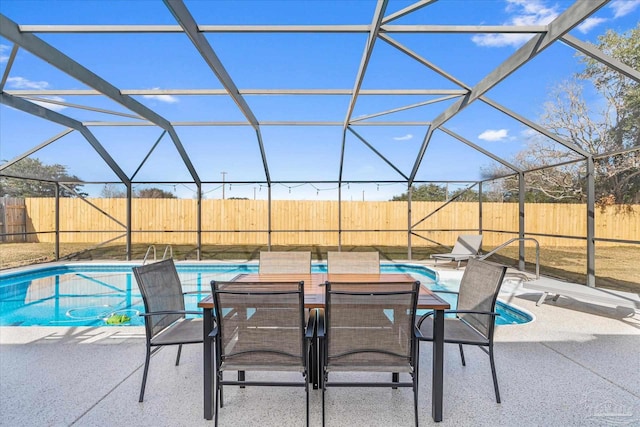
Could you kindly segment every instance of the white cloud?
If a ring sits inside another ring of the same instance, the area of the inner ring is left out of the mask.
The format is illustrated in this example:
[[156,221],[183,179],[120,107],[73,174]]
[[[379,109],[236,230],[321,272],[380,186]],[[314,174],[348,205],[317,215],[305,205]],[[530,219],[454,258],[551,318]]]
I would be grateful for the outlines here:
[[[171,95],[143,95],[143,97],[148,99],[152,99],[166,103],[177,103],[179,99]],[[160,88],[153,88],[153,90],[157,90]]]
[[397,137],[393,137],[394,140],[399,141],[403,141],[410,140],[414,137],[413,136],[412,134],[408,134],[403,136]]
[[614,10],[614,18],[618,18],[627,15],[639,6],[640,6],[640,0],[613,0],[609,5],[610,8]]
[[603,18],[602,18],[591,17],[584,20],[583,23],[578,26],[577,29],[584,34],[588,33],[589,31],[595,27],[603,22],[607,21],[607,19]]
[[[512,15],[503,25],[527,26],[546,25],[555,19],[559,14],[556,6],[547,7],[542,0],[507,0],[506,12]],[[527,42],[532,36],[532,34],[521,34],[482,34],[473,36],[471,40],[479,46],[492,47],[498,47],[509,46],[518,47]]]
[[10,50],[10,46],[0,44],[0,63],[4,63],[4,62],[8,61],[9,57],[10,56],[6,53]]
[[19,89],[45,89],[49,87],[49,83],[45,81],[32,81],[22,77],[9,77],[7,80],[7,84],[10,88]]
[[478,137],[479,139],[487,141],[494,142],[503,140],[508,137],[508,129],[502,129],[496,130],[488,129],[481,133]]
[[[51,103],[44,101],[30,101],[45,108],[55,111],[59,111],[63,110],[68,107],[65,107],[67,106]],[[56,96],[47,96],[46,99],[49,99],[53,101],[64,102],[64,98],[63,98]]]

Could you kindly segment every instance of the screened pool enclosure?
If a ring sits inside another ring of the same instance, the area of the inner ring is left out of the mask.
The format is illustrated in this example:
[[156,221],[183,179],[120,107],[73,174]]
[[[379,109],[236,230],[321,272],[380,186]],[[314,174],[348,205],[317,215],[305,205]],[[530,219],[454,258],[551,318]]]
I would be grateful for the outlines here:
[[[19,234],[2,228],[4,241],[17,234],[55,243],[55,258],[59,257],[59,244],[87,233],[95,243],[121,242],[129,259],[134,242],[170,243],[170,236],[182,234],[200,260],[203,245],[229,242],[256,246],[297,245],[333,247],[379,245],[406,246],[406,259],[412,259],[416,246],[452,244],[458,234],[482,232],[490,249],[511,241],[520,269],[525,267],[525,250],[554,239],[581,248],[587,285],[596,286],[596,249],[619,245],[639,248],[640,186],[638,179],[640,140],[623,133],[615,146],[586,142],[604,138],[596,129],[585,133],[566,131],[550,104],[570,100],[555,88],[579,84],[571,78],[588,66],[636,91],[640,80],[639,65],[598,46],[598,36],[611,29],[623,35],[638,25],[640,9],[623,10],[616,1],[505,2],[410,1],[167,1],[159,2],[4,2],[0,8],[0,117],[2,193],[19,182],[43,188],[49,203],[37,210],[27,194],[27,228]],[[140,190],[161,188],[184,204],[161,213],[140,200]],[[51,179],[38,168],[26,168],[28,159],[66,166],[65,173]],[[111,225],[84,224],[76,204],[95,213]],[[548,185],[571,190],[561,197],[550,193],[542,181],[550,175],[565,181]],[[585,105],[602,105],[595,88],[584,86]],[[438,198],[415,197],[420,188],[444,191]],[[621,174],[608,174],[613,165],[631,165]],[[609,229],[596,222],[606,212]]]

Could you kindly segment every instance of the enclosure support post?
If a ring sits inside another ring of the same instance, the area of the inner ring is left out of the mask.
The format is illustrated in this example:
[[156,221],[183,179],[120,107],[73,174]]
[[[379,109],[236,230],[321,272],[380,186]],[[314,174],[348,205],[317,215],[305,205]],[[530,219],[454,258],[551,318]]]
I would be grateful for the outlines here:
[[129,261],[132,259],[132,203],[132,186],[131,181],[125,184],[127,189],[126,210],[126,260]]
[[202,188],[201,184],[197,184],[197,215],[196,219],[197,223],[196,226],[197,230],[196,243],[197,247],[196,250],[197,261],[201,261],[201,257],[202,241],[201,237],[202,227]]
[[478,182],[478,210],[479,214],[478,221],[478,226],[479,234],[483,234],[483,207],[482,203],[483,193],[483,184],[482,182]]
[[525,245],[524,241],[525,233],[525,181],[524,172],[518,172],[519,186],[519,239],[519,255],[518,268],[521,272],[525,270]]
[[587,212],[587,231],[586,229],[587,237],[587,268],[586,283],[588,287],[596,287],[595,278],[595,165],[593,155],[586,158],[586,172]]
[[272,225],[271,220],[272,222],[272,190],[271,183],[268,183],[268,237],[268,249],[270,252],[271,248],[271,241]]
[[412,260],[412,213],[412,186],[409,184],[407,193],[408,197],[407,198],[407,217],[408,221],[407,225],[408,229],[407,238],[407,257],[409,261]]
[[342,190],[340,183],[338,186],[338,251],[341,251],[342,247]]
[[55,255],[55,259],[57,262],[60,258],[60,186],[56,181],[55,186],[55,244],[54,249]]

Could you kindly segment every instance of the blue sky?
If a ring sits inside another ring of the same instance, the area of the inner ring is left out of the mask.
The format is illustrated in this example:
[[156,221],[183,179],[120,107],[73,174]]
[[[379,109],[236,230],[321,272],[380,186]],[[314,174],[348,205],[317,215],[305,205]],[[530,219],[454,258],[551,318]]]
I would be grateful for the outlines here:
[[[366,34],[314,34],[284,33],[268,34],[206,33],[206,37],[239,89],[352,89],[366,41]],[[45,34],[36,35],[120,89],[219,89],[223,87],[184,34]],[[319,24],[325,25],[370,24],[375,8],[375,1],[186,1],[186,5],[200,25]],[[261,131],[272,180],[290,181],[328,181],[338,179],[342,127],[261,126]],[[527,41],[529,35],[467,34],[391,34],[393,39],[472,87]],[[0,12],[18,24],[176,25],[175,19],[161,1],[52,1],[2,0]],[[202,181],[248,181],[265,179],[254,130],[246,126],[205,127],[179,126],[177,132]],[[393,22],[398,25],[542,25],[551,21],[574,2],[537,0],[441,0]],[[581,68],[573,49],[557,42],[486,95],[535,122],[539,118],[551,87]],[[521,124],[477,101],[445,124],[446,128],[498,155],[509,158],[525,147],[527,131]],[[361,89],[460,89],[456,85],[440,76],[378,38]],[[344,121],[350,96],[288,96],[246,95],[245,100],[259,121]],[[417,180],[476,180],[492,160],[437,130],[418,172]],[[245,121],[243,114],[227,96],[133,95],[135,99],[171,121]],[[65,128],[1,105],[0,110],[0,159],[9,160],[62,132]],[[405,174],[409,175],[426,131],[425,126],[353,126],[354,130]],[[85,181],[113,181],[116,177],[78,132],[72,132],[34,155],[47,163],[60,163]],[[128,175],[132,175],[162,133],[158,127],[88,127]],[[87,87],[24,50],[20,49],[5,85],[5,91],[25,89],[82,89]],[[640,0],[614,0],[570,33],[584,41],[594,41],[609,28],[622,33],[636,26],[640,19]],[[355,135],[347,133],[343,180],[398,180],[402,177],[371,151]],[[176,150],[166,134],[135,178],[141,181],[190,181],[186,167],[176,157]],[[130,111],[107,98],[96,96],[58,96],[53,98],[67,105],[42,104],[79,121],[136,121],[127,117],[74,108],[74,104],[131,115]],[[436,99],[438,96],[368,96],[359,96],[352,115],[353,119]],[[278,185],[273,188],[273,198],[330,199],[337,197],[335,184]],[[403,184],[350,185],[343,187],[343,199],[385,200],[406,190]],[[449,99],[370,120],[429,121],[438,116],[454,99]],[[234,184],[226,187],[226,196],[266,198],[266,188],[250,184]],[[184,197],[194,196],[194,184],[157,185]],[[12,43],[0,36],[0,73],[5,71]],[[221,185],[217,183],[204,186],[205,197],[221,197]],[[414,2],[390,0],[385,16]],[[87,186],[87,191],[97,196],[102,186]]]

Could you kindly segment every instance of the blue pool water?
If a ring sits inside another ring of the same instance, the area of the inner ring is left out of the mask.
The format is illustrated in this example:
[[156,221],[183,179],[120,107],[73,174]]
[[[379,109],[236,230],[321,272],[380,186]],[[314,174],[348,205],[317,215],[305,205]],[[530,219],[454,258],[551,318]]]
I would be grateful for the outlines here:
[[[144,309],[141,295],[131,269],[134,264],[105,265],[91,264],[71,264],[36,268],[18,273],[7,273],[0,275],[0,326],[106,326],[109,319],[115,320],[114,316],[123,314],[130,318],[124,325],[143,325],[142,317],[138,316]],[[177,263],[177,269],[185,292],[200,291],[186,296],[187,310],[196,310],[198,301],[210,292],[210,280],[230,280],[241,273],[257,273],[257,264],[187,264]],[[409,273],[423,284],[432,289],[457,290],[455,280],[439,281],[435,272],[425,267],[406,264],[381,264],[382,273]],[[496,310],[502,314],[497,319],[497,324],[518,324],[532,321],[531,316],[509,305],[499,302]],[[326,273],[326,264],[314,264],[311,272]],[[443,295],[455,307],[455,297]]]

